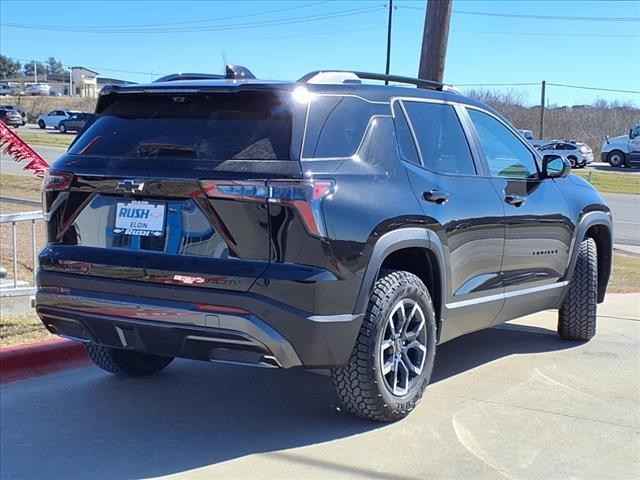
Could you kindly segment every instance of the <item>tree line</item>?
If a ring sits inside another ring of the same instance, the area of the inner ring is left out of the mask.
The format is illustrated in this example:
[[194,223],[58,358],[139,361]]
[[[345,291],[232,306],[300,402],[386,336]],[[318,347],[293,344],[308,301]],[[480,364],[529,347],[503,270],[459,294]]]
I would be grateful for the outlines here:
[[62,75],[68,72],[64,67],[62,63],[54,57],[50,57],[44,62],[34,61],[22,63],[19,61],[3,55],[0,55],[0,80],[5,80],[23,74],[29,76],[34,75],[34,69],[38,75]]

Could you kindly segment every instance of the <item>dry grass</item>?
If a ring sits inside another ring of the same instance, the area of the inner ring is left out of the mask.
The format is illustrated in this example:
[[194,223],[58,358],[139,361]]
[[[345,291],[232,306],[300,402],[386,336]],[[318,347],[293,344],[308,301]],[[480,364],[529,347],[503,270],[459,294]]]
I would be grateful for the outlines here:
[[0,321],[0,347],[4,347],[34,342],[54,338],[54,336],[48,332],[34,312],[28,314],[17,316],[7,316],[3,315]]
[[612,276],[607,291],[609,293],[633,293],[640,292],[640,258],[630,256],[623,254],[615,253],[613,267]]
[[8,103],[19,106],[24,109],[27,113],[28,118],[30,122],[35,122],[38,116],[49,112],[56,109],[68,109],[89,112],[94,112],[97,99],[91,98],[85,98],[75,97],[71,98],[67,97],[26,96],[25,96],[11,98],[11,101],[5,101]]
[[[42,180],[34,176],[5,174],[4,172],[0,177],[0,191],[3,196],[10,196],[25,199],[40,200],[41,196],[40,193]],[[29,209],[38,209],[36,208],[26,207]]]

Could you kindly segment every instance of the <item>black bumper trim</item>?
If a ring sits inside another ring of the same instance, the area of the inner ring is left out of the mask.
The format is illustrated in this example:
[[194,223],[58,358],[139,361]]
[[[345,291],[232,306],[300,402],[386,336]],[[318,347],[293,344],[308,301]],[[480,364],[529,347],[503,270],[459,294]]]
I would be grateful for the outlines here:
[[[279,360],[283,355],[283,349],[266,340],[268,349],[281,363],[296,364],[309,368],[330,368],[346,364],[352,352],[364,315],[317,316],[311,313],[293,308],[264,296],[250,293],[194,288],[186,286],[156,285],[141,282],[100,278],[66,273],[51,272],[40,270],[37,275],[38,293],[36,299],[38,311],[42,308],[58,308],[66,306],[62,300],[70,295],[82,299],[77,307],[73,304],[71,311],[81,314],[90,310],[87,305],[104,303],[110,305],[120,302],[130,308],[144,310],[150,305],[160,312],[169,314],[169,318],[159,315],[158,320],[170,320],[173,328],[190,328],[189,324],[195,324],[197,328],[216,326],[203,320],[199,321],[198,316],[221,315],[206,308],[213,305],[245,310],[247,315],[233,313],[232,317],[251,318],[254,325],[260,323],[262,331],[271,329],[284,339],[299,360],[290,362]],[[115,317],[120,321],[135,320],[140,317],[140,313],[122,313],[116,310]],[[172,312],[183,312],[188,324],[181,323],[177,317],[171,318]],[[57,291],[64,292],[59,295],[60,301],[46,298]],[[247,325],[237,326],[231,328],[248,329]],[[254,332],[258,340],[263,343],[261,336]],[[161,323],[151,318],[153,324]],[[93,314],[101,312],[93,308]],[[293,356],[285,353],[284,358]]]

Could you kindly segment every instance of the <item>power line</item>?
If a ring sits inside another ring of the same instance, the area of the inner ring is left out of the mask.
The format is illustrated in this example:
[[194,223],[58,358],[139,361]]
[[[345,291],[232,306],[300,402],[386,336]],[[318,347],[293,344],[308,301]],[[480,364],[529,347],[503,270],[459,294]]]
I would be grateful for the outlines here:
[[[453,10],[453,13],[458,14],[480,16],[515,18],[542,20],[582,21],[613,22],[640,22],[640,17],[618,17],[586,16],[559,16],[545,15],[523,14],[510,14],[504,13],[482,12],[462,10]],[[401,6],[401,8],[424,11],[424,8],[420,7],[406,6]]]
[[284,19],[257,21],[257,22],[233,24],[221,25],[212,25],[193,27],[150,29],[135,30],[119,29],[88,30],[83,27],[73,28],[62,26],[52,26],[28,24],[6,23],[0,25],[7,27],[34,30],[41,30],[46,31],[63,29],[67,32],[99,34],[144,34],[151,33],[158,34],[225,31],[253,28],[259,28],[284,25],[304,23],[319,21],[364,14],[380,10],[379,6],[350,9],[314,15],[298,17],[291,17]]
[[[603,91],[619,93],[623,93],[640,94],[640,91],[639,91],[605,88],[586,86],[571,85],[546,82],[546,86],[553,86],[567,88],[580,89],[598,91]],[[540,82],[530,82],[526,83],[485,83],[463,84],[452,83],[455,87],[491,87],[498,86],[502,87],[525,86],[540,86]]]
[[184,25],[221,21],[257,16],[268,15],[296,9],[312,7],[318,5],[330,3],[336,0],[324,0],[308,4],[291,6],[282,8],[267,10],[264,11],[224,17],[175,22],[148,24],[114,25],[70,25],[66,26],[60,25],[43,24],[38,26],[58,29],[63,28],[96,29],[112,29],[145,28]]
[[640,94],[640,91],[626,90],[613,89],[607,88],[600,88],[587,86],[583,86],[571,85],[551,83],[546,84],[558,87],[570,88],[588,90],[602,91],[622,93]]

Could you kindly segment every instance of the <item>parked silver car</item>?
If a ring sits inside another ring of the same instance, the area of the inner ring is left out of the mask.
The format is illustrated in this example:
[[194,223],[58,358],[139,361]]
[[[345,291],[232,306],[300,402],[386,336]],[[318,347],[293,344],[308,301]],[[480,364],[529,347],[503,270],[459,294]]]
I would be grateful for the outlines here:
[[581,168],[593,162],[593,153],[591,148],[584,143],[569,141],[555,141],[543,145],[535,147],[544,154],[553,154],[558,155],[569,161],[573,169],[574,168]]

